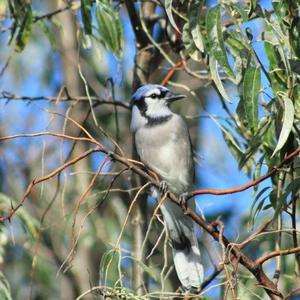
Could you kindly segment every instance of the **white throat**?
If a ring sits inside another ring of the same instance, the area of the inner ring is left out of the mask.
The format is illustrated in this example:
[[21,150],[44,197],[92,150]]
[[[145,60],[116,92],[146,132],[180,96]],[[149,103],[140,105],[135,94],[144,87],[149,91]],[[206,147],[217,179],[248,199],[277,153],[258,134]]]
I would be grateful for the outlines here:
[[166,104],[161,101],[154,101],[156,102],[147,101],[147,111],[146,113],[148,117],[152,118],[156,118],[172,115],[172,112]]
[[148,106],[148,108],[146,112],[146,116],[143,116],[140,111],[139,108],[134,105],[132,108],[132,116],[131,123],[130,127],[132,132],[136,132],[139,128],[144,127],[148,124],[150,118],[151,119],[156,119],[165,117],[173,115],[173,113],[167,106],[157,105],[157,106],[152,104]]

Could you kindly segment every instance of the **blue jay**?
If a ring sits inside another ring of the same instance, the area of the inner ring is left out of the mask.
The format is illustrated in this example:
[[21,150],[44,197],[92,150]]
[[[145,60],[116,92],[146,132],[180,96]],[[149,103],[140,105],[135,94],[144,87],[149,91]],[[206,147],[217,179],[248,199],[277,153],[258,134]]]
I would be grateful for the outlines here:
[[[172,102],[183,98],[186,96],[173,94],[169,89],[163,86],[154,84],[147,84],[137,89],[132,98],[132,111],[131,130],[133,133],[137,152],[142,162],[160,175],[162,179],[162,191],[166,185],[169,190],[179,197],[193,187],[194,169],[192,150],[188,129],[186,124],[182,117],[172,112],[169,107]],[[200,261],[200,252],[194,229],[194,224],[191,218],[185,215],[180,207],[173,203],[170,199],[166,199],[161,206],[161,211],[172,243],[173,259],[176,271],[179,279],[185,290],[199,289],[203,279],[203,267]],[[194,198],[188,201],[190,207],[195,208]]]

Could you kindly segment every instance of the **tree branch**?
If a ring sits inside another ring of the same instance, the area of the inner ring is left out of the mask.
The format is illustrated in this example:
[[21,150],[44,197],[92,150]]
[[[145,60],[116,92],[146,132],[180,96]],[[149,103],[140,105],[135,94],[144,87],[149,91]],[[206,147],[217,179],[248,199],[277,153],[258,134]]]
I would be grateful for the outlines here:
[[89,103],[89,98],[94,104],[95,105],[107,104],[109,105],[118,106],[122,107],[126,109],[130,109],[130,106],[129,101],[119,101],[115,100],[115,101],[103,99],[99,97],[95,96],[91,96],[89,97],[85,96],[71,97],[70,95],[61,97],[59,96],[37,96],[33,97],[27,96],[20,96],[7,91],[2,89],[0,89],[0,100],[5,100],[9,101],[11,100],[30,101],[28,102],[35,101],[40,101],[57,102],[76,101],[80,101]]
[[256,263],[261,265],[271,258],[279,256],[292,254],[300,252],[300,245],[299,247],[282,250],[279,250],[273,251],[261,257],[256,260]]
[[248,189],[257,185],[268,178],[277,173],[280,168],[287,163],[293,158],[300,153],[300,147],[297,148],[297,149],[292,152],[281,161],[278,165],[274,167],[268,172],[264,175],[246,184],[241,186],[228,189],[201,189],[190,192],[187,194],[187,198],[190,198],[197,195],[209,194],[214,195],[223,195],[236,193],[244,191]]
[[[239,246],[229,242],[223,234],[220,237],[220,233],[214,224],[210,224],[194,212],[191,208],[184,208],[186,215],[190,216],[195,222],[205,230],[216,240],[223,243],[224,246],[229,248],[232,255],[236,261],[244,266],[254,275],[258,282],[265,290],[267,292],[271,299],[281,299],[282,295],[277,289],[273,282],[267,277],[262,268],[262,264],[267,260],[278,255],[286,255],[300,251],[300,247],[279,251],[272,252],[256,260],[253,260],[242,252]],[[66,163],[47,175],[37,179],[34,179],[29,185],[21,201],[16,207],[11,209],[10,213],[6,216],[0,217],[0,222],[4,222],[5,220],[9,220],[22,205],[31,192],[34,185],[51,178],[57,175],[63,170],[94,152],[101,152],[106,154],[113,160],[117,161],[129,168],[135,173],[141,176],[154,186],[159,187],[159,182],[153,172],[137,163],[125,157],[98,146],[85,152]],[[257,184],[274,174],[275,174],[278,169],[288,162],[300,152],[300,147],[291,153],[276,167],[266,174],[262,176],[257,180],[238,188],[231,189],[230,193],[239,192]],[[182,206],[178,198],[172,193],[168,192],[168,198],[179,206]],[[214,190],[217,191],[216,195],[222,195],[228,193],[228,190]],[[207,193],[207,190],[200,190],[202,195],[203,194]],[[95,143],[95,139],[91,139],[91,143]],[[200,193],[197,190],[195,194]]]

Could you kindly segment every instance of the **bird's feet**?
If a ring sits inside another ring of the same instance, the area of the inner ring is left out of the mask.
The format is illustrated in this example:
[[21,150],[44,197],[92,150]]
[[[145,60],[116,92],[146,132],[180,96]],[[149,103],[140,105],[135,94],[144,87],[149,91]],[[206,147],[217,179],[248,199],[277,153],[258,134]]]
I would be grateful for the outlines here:
[[160,194],[163,195],[168,191],[168,185],[166,181],[162,180],[160,183],[159,190]]
[[182,194],[179,197],[179,203],[184,212],[186,212],[188,207],[188,192],[186,192]]

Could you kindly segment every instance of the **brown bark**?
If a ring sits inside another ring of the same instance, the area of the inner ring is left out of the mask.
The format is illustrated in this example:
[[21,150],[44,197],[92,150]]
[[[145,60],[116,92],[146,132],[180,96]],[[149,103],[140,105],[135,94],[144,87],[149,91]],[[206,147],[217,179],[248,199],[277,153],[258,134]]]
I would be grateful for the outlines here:
[[[59,14],[58,16],[61,26],[58,37],[59,41],[60,51],[62,58],[64,81],[65,86],[67,90],[67,94],[71,96],[79,96],[84,95],[84,86],[78,72],[79,54],[79,47],[77,38],[79,33],[76,18],[73,10],[68,10]],[[78,290],[82,293],[90,288],[88,271],[92,267],[88,265],[89,259],[89,249],[82,243],[76,254],[76,258],[73,263],[74,267],[66,272],[73,272],[73,278],[77,278],[76,282],[80,285],[74,293],[77,294]],[[88,177],[84,174],[81,174],[74,176],[74,206],[76,201],[84,191],[89,184]],[[77,102],[74,106],[70,106],[69,116],[81,124],[85,118],[87,106]],[[74,166],[74,172],[78,172],[84,170],[88,170],[88,160],[81,160],[76,164]],[[81,130],[69,122],[67,123],[66,132],[74,136],[78,136]],[[87,147],[85,143],[77,143],[73,151],[73,155],[77,156],[86,151]],[[58,6],[62,6],[62,1],[58,0],[57,2]],[[80,215],[80,212],[78,212],[78,219]]]
[[[134,74],[133,78],[132,89],[133,91],[142,84],[148,83],[149,78],[151,71],[153,55],[151,47],[147,47],[150,43],[142,28],[140,19],[135,9],[133,2],[129,0],[125,2],[132,26],[135,32],[137,44],[137,52],[135,60]],[[142,253],[142,245],[146,229],[147,217],[147,195],[143,193],[134,208],[132,215],[133,239],[133,253],[135,258],[140,261],[144,261],[144,253]],[[133,262],[132,277],[132,282],[133,288],[139,296],[143,294],[143,286],[146,286],[144,279],[143,269],[141,267],[136,261]],[[142,4],[142,13],[145,18],[152,16],[154,14],[155,4],[146,2]],[[133,158],[138,160],[138,158],[133,141]],[[137,183],[145,180],[141,178],[134,178],[133,181]]]

